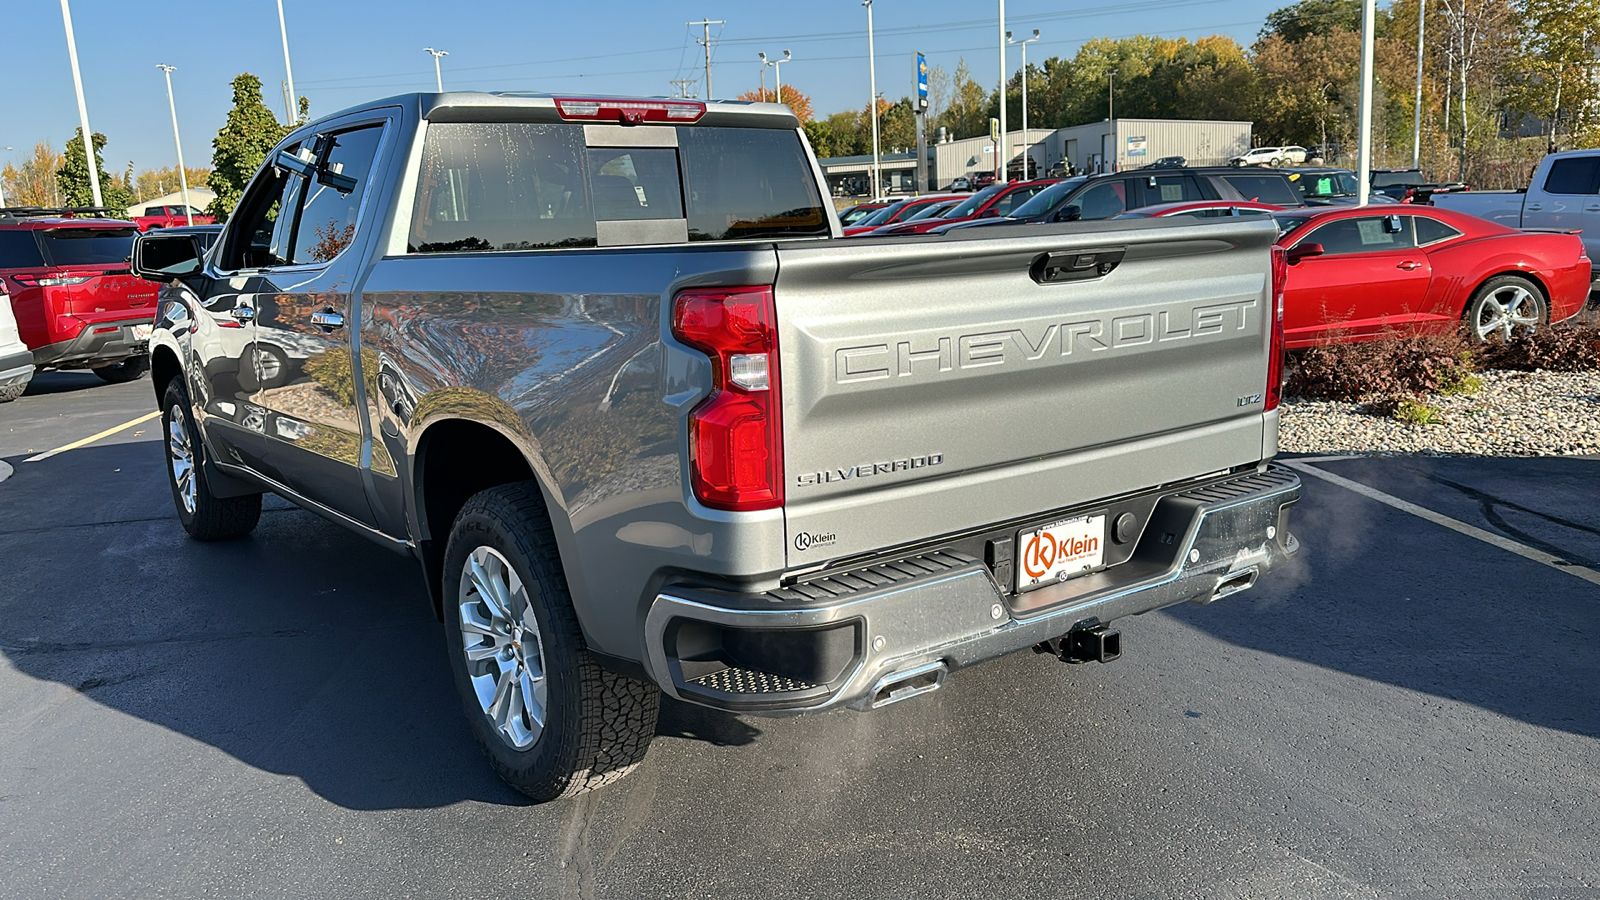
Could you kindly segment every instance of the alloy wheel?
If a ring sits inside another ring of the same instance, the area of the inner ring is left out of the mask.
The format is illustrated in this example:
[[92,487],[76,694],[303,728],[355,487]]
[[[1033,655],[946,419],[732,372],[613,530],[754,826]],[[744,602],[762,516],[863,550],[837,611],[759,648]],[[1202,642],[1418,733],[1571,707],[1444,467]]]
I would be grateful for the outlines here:
[[1535,328],[1539,323],[1538,302],[1527,288],[1517,284],[1507,284],[1495,290],[1487,296],[1479,309],[1474,326],[1476,336],[1481,342],[1496,334],[1507,340],[1513,339],[1519,330],[1525,333]]
[[514,750],[526,750],[540,739],[548,713],[549,690],[542,639],[525,585],[507,559],[491,546],[479,546],[467,557],[462,570],[458,601],[458,613],[467,674],[482,713],[489,719],[497,736]]
[[195,471],[193,445],[183,412],[179,407],[174,406],[169,410],[168,449],[172,479],[185,511],[191,515],[195,514],[197,490]]

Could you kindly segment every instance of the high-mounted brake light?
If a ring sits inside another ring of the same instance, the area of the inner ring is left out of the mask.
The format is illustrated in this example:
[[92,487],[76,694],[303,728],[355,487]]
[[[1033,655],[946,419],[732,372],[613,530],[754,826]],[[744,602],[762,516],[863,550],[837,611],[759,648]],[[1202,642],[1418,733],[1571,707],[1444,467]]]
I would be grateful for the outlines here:
[[1274,245],[1272,249],[1271,266],[1271,331],[1268,373],[1264,409],[1269,411],[1278,408],[1281,399],[1286,345],[1283,323],[1284,299],[1288,270],[1287,251],[1284,247]]
[[706,110],[705,104],[695,101],[571,98],[557,98],[555,103],[561,118],[570,120],[619,121],[625,124],[638,124],[646,122],[690,123],[700,120]]
[[775,301],[770,286],[682,291],[673,302],[673,334],[678,340],[707,354],[712,362],[713,392],[689,414],[691,487],[697,500],[711,508],[741,511],[781,507],[784,499]]

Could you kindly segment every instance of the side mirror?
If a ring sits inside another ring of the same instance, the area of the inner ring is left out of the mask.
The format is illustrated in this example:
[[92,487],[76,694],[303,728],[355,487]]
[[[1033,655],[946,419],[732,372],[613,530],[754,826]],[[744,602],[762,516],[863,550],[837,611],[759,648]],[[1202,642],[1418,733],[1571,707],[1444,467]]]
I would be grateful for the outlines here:
[[1059,222],[1067,222],[1080,220],[1082,215],[1080,206],[1075,205],[1069,205],[1058,211],[1053,220]]
[[[1400,216],[1396,215],[1389,215],[1384,217],[1384,232],[1391,234],[1397,234],[1401,232],[1403,228]],[[1408,190],[1408,200],[1413,192]]]
[[157,282],[163,282],[199,273],[202,267],[202,253],[196,240],[189,234],[171,235],[152,233],[139,236],[135,241],[130,270],[135,276]]
[[1289,249],[1286,255],[1288,264],[1293,265],[1307,258],[1324,256],[1325,250],[1321,243],[1303,243]]

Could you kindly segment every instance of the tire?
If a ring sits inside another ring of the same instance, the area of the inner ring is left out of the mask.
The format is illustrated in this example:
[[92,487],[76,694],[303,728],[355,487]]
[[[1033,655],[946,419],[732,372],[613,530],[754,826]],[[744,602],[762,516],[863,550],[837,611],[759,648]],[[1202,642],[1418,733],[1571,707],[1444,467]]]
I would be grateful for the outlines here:
[[194,423],[188,398],[181,378],[175,378],[169,384],[163,397],[162,422],[167,441],[166,467],[175,505],[180,522],[187,533],[196,540],[209,542],[238,538],[249,534],[259,522],[262,501],[260,493],[220,499],[212,493],[205,475],[206,448]]
[[114,364],[93,368],[91,371],[107,383],[114,384],[128,383],[143,377],[150,369],[149,355],[142,355],[128,358]]
[[25,391],[31,381],[31,374],[28,378],[6,386],[0,387],[0,403],[4,403],[11,402],[19,398]]
[[1526,334],[1547,321],[1548,304],[1543,291],[1535,282],[1521,276],[1501,275],[1488,280],[1476,290],[1464,313],[1464,319],[1469,339],[1481,345],[1497,335],[1503,340],[1512,340],[1520,334]]
[[586,647],[571,602],[553,533],[536,483],[526,482],[492,488],[471,497],[457,516],[448,541],[443,582],[445,629],[452,673],[471,730],[499,776],[518,791],[539,802],[587,793],[623,778],[643,761],[656,727],[661,691],[654,685],[602,670]]

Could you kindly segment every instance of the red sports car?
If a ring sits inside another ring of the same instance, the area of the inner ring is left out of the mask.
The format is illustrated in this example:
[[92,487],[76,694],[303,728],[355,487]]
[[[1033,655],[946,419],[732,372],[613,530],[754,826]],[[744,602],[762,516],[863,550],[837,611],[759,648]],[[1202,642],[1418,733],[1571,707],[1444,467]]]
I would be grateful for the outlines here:
[[1262,215],[1282,211],[1284,207],[1257,201],[1237,200],[1207,200],[1203,201],[1184,201],[1161,204],[1140,208],[1123,213],[1113,218],[1145,218],[1183,216],[1202,219],[1222,218],[1243,215]]
[[943,225],[972,219],[1004,216],[1059,179],[1040,179],[991,185],[967,197],[958,204],[933,216],[926,216],[881,227],[874,232],[874,236],[887,235],[921,234]]
[[966,199],[961,195],[938,194],[910,198],[896,202],[859,221],[854,225],[844,228],[843,235],[847,237],[863,235],[881,226],[906,220],[929,204],[938,203],[953,199],[957,200]]
[[1367,207],[1310,208],[1275,213],[1288,262],[1283,319],[1288,348],[1378,339],[1396,333],[1436,333],[1466,326],[1470,338],[1481,342],[1496,334],[1508,338],[1541,324],[1559,322],[1581,311],[1590,289],[1591,263],[1576,233],[1521,231],[1451,210],[1422,207]]

